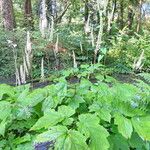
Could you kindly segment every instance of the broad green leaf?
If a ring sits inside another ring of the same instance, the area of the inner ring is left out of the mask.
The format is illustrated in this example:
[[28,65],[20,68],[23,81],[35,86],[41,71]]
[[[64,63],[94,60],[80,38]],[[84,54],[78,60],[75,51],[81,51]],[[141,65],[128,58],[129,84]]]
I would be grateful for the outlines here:
[[75,112],[75,110],[69,106],[61,105],[63,106],[58,107],[58,112],[63,115],[63,116],[68,117],[72,116]]
[[109,144],[107,138],[109,135],[109,134],[105,128],[103,126],[99,125],[99,118],[94,115],[90,114],[84,114],[79,116],[78,128],[80,132],[86,136],[86,138],[90,138],[90,149],[93,150],[107,150],[109,148]]
[[9,102],[5,101],[0,101],[0,120],[6,119],[11,113],[11,104]]
[[[71,129],[68,133],[64,143],[61,143],[65,145],[62,147],[62,150],[88,150],[88,146],[87,146],[85,137],[78,131],[72,130]],[[57,149],[61,150],[61,146],[60,148]]]
[[68,118],[74,114],[75,112],[75,110],[68,106],[63,105],[58,108],[58,112],[57,112],[53,110],[49,110],[45,111],[45,113],[43,117],[41,117],[31,129],[32,130],[37,130],[43,128],[48,128],[55,125],[60,122],[67,118]]
[[34,144],[32,142],[28,142],[23,144],[18,145],[16,149],[14,150],[36,150],[34,148]]
[[51,111],[46,112],[43,117],[41,117],[31,129],[32,130],[38,130],[42,128],[48,128],[55,125],[60,122],[64,119],[64,116],[61,114],[53,110],[49,110]]
[[130,148],[128,144],[127,139],[126,139],[120,134],[114,134],[116,135],[111,135],[108,137],[110,145],[110,146],[109,150],[130,150]]
[[56,108],[59,103],[59,97],[55,96],[51,96],[51,95],[47,97],[42,104],[42,111],[45,112],[47,110]]
[[29,93],[29,88],[28,87],[23,90],[24,91],[19,92],[18,96],[17,101],[21,101],[26,98]]
[[23,143],[31,141],[31,135],[27,133],[25,136],[16,138],[13,142],[14,145],[18,145]]
[[28,106],[33,107],[37,105],[39,103],[45,99],[47,92],[45,89],[37,89],[35,90],[27,96],[25,98],[21,99],[19,98],[17,102],[22,105],[24,106]]
[[2,99],[4,94],[5,94],[10,97],[13,97],[15,92],[14,89],[15,88],[5,84],[0,84],[0,101]]
[[66,135],[68,130],[66,126],[57,125],[59,126],[50,127],[50,130],[47,131],[40,134],[36,137],[36,142],[35,140],[36,143],[50,141],[54,141],[60,137],[62,137]]
[[72,118],[66,118],[62,123],[62,124],[68,126],[66,125],[71,125],[73,123],[74,119]]
[[51,127],[49,131],[43,133],[37,136],[36,142],[44,142],[49,141],[54,142],[55,146],[54,144],[54,149],[57,150],[88,150],[88,146],[87,146],[85,141],[86,141],[85,137],[79,132],[74,130],[69,130],[64,126],[53,126],[55,127]]
[[150,140],[150,116],[145,116],[141,117],[133,117],[132,119],[132,123],[135,130],[139,135],[142,139],[146,140]]
[[146,150],[146,143],[143,139],[142,141],[142,137],[141,139],[138,134],[134,132],[131,137],[129,141],[131,147],[138,150],[142,150],[142,149]]
[[111,113],[111,109],[104,107],[99,107],[101,106],[96,103],[95,103],[93,104],[89,107],[91,113],[92,112],[96,112],[96,113],[102,120],[110,122],[111,118],[111,114],[109,113]]
[[75,95],[74,97],[69,99],[69,104],[68,105],[73,108],[76,109],[78,108],[80,104],[85,102],[83,98],[84,97],[78,96],[80,95]]
[[124,115],[116,114],[115,115],[115,124],[118,125],[118,129],[119,133],[121,133],[124,137],[128,139],[129,138],[131,137],[133,130],[131,121],[123,116]]
[[2,99],[4,94],[5,94],[10,97],[13,97],[15,92],[13,87],[10,86],[5,84],[0,84],[0,101]]

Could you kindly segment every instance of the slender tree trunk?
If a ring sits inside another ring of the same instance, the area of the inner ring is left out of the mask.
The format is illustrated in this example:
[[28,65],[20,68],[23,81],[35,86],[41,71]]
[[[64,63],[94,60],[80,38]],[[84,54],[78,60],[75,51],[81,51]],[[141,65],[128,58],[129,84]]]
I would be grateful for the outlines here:
[[85,21],[84,19],[85,23],[88,21],[89,13],[88,0],[86,0],[85,3],[85,10],[84,15]]
[[33,20],[32,11],[32,7],[31,0],[25,0],[24,6],[24,10],[25,24],[28,28],[29,27],[33,28],[34,24],[33,26]]
[[0,0],[0,25],[2,21],[2,0]]
[[55,20],[57,17],[57,10],[56,6],[57,8],[56,0],[46,0],[46,4],[48,9],[47,8],[48,14],[50,14],[51,17],[52,15]]
[[138,20],[137,27],[137,31],[138,33],[141,29],[142,17],[142,2],[144,1],[140,0],[139,1],[139,11]]
[[133,22],[134,15],[132,6],[129,6],[128,9],[128,27],[131,31]]
[[124,0],[121,0],[120,3],[120,26],[122,30],[124,26]]
[[3,20],[4,28],[8,30],[12,30],[15,26],[15,19],[13,9],[13,5],[12,0],[2,0],[2,8]]
[[40,15],[39,21],[39,25],[40,31],[42,35],[43,38],[46,38],[46,32],[48,25],[47,17],[46,14],[47,16],[46,9],[46,0],[40,0],[40,4],[39,7],[40,5],[39,10],[39,17]]
[[117,9],[117,0],[114,0],[113,2],[114,6],[114,10],[112,20],[113,22],[115,18],[115,14]]

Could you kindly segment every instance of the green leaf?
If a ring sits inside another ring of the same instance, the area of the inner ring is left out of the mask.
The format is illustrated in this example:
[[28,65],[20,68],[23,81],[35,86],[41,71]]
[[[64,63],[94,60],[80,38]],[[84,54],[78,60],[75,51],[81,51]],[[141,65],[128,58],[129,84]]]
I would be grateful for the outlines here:
[[132,123],[135,130],[139,135],[142,139],[146,140],[150,140],[150,116],[146,116],[142,117],[133,117],[132,119]]
[[61,105],[63,106],[58,107],[58,112],[63,115],[63,116],[68,117],[72,116],[75,112],[75,110],[69,106]]
[[13,142],[15,144],[13,145],[18,145],[23,143],[31,141],[31,135],[27,133],[25,136],[16,138]]
[[51,111],[46,112],[43,117],[41,117],[31,129],[32,130],[38,130],[42,128],[48,128],[55,125],[60,122],[64,119],[64,116],[61,114],[53,110],[49,110]]
[[24,106],[28,106],[33,107],[37,105],[39,103],[45,99],[47,91],[44,89],[37,89],[35,90],[24,98],[23,99],[19,98],[17,102],[22,105]]
[[7,141],[5,140],[0,140],[0,150],[4,150],[2,149],[7,145]]
[[0,120],[6,119],[11,113],[11,104],[9,102],[5,101],[0,101]]
[[68,105],[73,108],[75,109],[79,108],[79,106],[80,104],[85,102],[83,98],[84,97],[78,96],[80,95],[76,95],[72,98],[70,98],[69,103]]
[[3,120],[0,124],[0,135],[4,136],[5,132],[6,122]]
[[32,142],[28,142],[23,144],[18,145],[16,149],[14,150],[34,150],[34,147]]
[[110,122],[111,118],[111,114],[109,113],[111,113],[111,109],[104,107],[99,107],[101,106],[96,103],[95,103],[93,104],[89,107],[91,113],[92,112],[96,112],[96,113],[102,120]]
[[109,150],[130,150],[130,148],[128,144],[127,139],[126,139],[120,134],[116,134],[114,135],[110,135],[108,139],[109,139],[110,146]]
[[123,116],[124,115],[116,114],[115,115],[115,124],[118,125],[118,129],[119,133],[121,133],[124,137],[128,139],[129,138],[131,137],[133,130],[131,121]]
[[13,97],[14,95],[14,88],[8,85],[4,84],[0,84],[0,100],[2,100],[4,94],[5,94],[10,97]]
[[54,141],[60,137],[61,137],[65,136],[68,130],[66,126],[63,126],[60,125],[56,126],[50,127],[50,130],[47,131],[42,133],[43,134],[39,134],[36,138],[36,142],[35,140],[36,143],[50,141]]
[[50,96],[47,97],[42,104],[42,111],[45,112],[47,110],[56,108],[59,103],[59,97],[55,96],[54,97],[50,95]]
[[107,138],[109,135],[109,134],[105,128],[103,126],[99,125],[99,118],[94,115],[90,114],[83,114],[79,116],[78,128],[80,132],[86,136],[86,138],[90,138],[90,149],[93,150],[107,150],[109,148],[109,144]]
[[98,58],[98,63],[101,63],[99,62],[103,59],[104,55],[99,55]]
[[[134,132],[132,135],[130,140],[129,141],[131,147],[135,149],[140,150],[145,149],[146,150],[146,142],[141,139],[143,138],[140,138],[138,134]],[[144,149],[144,147],[145,147],[145,148]]]
[[68,118],[74,114],[75,112],[75,110],[68,106],[63,105],[58,108],[58,112],[57,112],[53,110],[49,110],[45,111],[45,113],[43,117],[41,117],[31,129],[32,130],[37,130],[43,128],[48,128],[55,125],[60,122],[67,118]]
[[67,118],[62,122],[64,126],[65,124],[67,126],[72,124],[74,120],[73,118]]
[[74,130],[69,130],[64,126],[54,126],[56,127],[51,127],[49,131],[43,133],[37,136],[36,142],[43,142],[50,141],[55,142],[55,147],[54,145],[55,150],[88,150],[88,146],[87,146],[85,141],[86,141],[85,137],[79,132]]
[[[18,87],[16,89],[18,91],[18,98],[17,98],[17,101],[21,101],[24,100],[27,96],[29,94],[29,86],[26,87],[24,87],[25,89],[24,90],[22,89],[23,87],[21,86],[20,89],[21,91],[19,91],[17,89],[19,89]],[[21,87],[22,87],[22,88]]]
[[[62,148],[64,150],[88,150],[88,146],[87,146],[85,137],[78,131],[72,130],[71,129],[68,133],[64,143],[64,146]],[[61,148],[61,147],[57,149],[60,149],[61,150]],[[56,150],[57,148],[58,146],[56,146]]]

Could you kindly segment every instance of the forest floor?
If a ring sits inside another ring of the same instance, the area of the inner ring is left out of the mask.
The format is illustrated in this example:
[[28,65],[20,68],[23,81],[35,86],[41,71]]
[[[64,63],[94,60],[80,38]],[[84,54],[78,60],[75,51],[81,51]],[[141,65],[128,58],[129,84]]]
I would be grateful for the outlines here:
[[[130,83],[132,84],[136,82],[136,81],[134,80],[139,79],[135,74],[125,74],[116,73],[112,74],[112,76],[113,77],[117,80],[123,83]],[[34,80],[31,84],[33,88],[40,88],[44,87],[48,85],[50,85],[54,83],[53,81],[47,80],[43,82],[41,82],[38,80]],[[15,76],[11,77],[4,78],[6,77],[0,77],[0,84],[6,84],[10,85],[15,86]],[[77,83],[81,80],[75,76],[68,78],[67,81],[72,84]],[[92,78],[89,80],[93,83],[97,82],[98,81],[94,78]]]

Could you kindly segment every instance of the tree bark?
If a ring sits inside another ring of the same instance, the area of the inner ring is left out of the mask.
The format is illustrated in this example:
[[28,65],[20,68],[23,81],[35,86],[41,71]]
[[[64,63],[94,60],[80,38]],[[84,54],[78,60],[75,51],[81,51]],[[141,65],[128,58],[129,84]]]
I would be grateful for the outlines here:
[[120,26],[122,30],[124,26],[124,0],[121,0],[120,3]]
[[137,33],[141,30],[141,26],[142,18],[142,2],[144,1],[140,0],[139,1],[139,13],[138,18],[137,29]]
[[0,0],[0,25],[2,21],[2,0]]
[[84,19],[85,23],[88,21],[89,13],[88,0],[86,0],[85,3],[85,11],[84,15],[85,21]]
[[13,5],[12,0],[2,0],[2,9],[3,23],[5,29],[8,30],[13,30],[11,29],[15,28],[16,23],[15,25],[15,19],[13,9]]
[[33,23],[32,8],[31,0],[25,0],[24,6],[24,10],[25,24],[28,28],[29,27],[33,28],[34,24]]
[[133,22],[134,15],[133,11],[132,6],[129,6],[128,9],[128,27],[131,31]]
[[54,19],[58,18],[57,17],[57,7],[56,0],[46,0],[47,7],[48,9],[47,10],[50,15],[53,16]]

